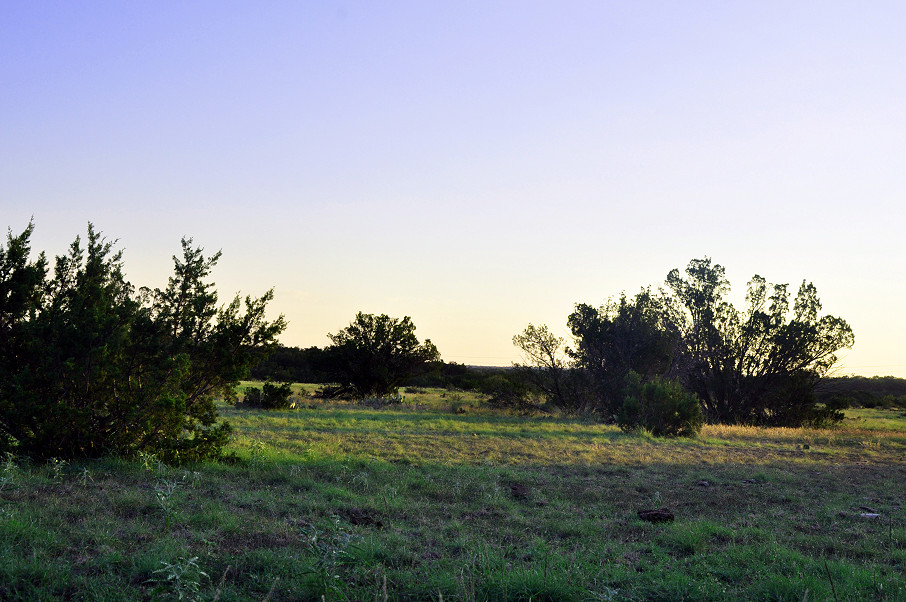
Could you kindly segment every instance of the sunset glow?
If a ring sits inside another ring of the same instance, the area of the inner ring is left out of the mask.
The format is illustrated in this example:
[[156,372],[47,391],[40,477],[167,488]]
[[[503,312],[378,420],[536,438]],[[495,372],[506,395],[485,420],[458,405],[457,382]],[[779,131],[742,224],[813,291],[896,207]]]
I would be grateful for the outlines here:
[[432,339],[446,361],[504,366],[520,358],[510,339],[532,321],[568,338],[566,319],[576,302],[598,304],[619,293],[662,284],[668,272],[704,255],[725,266],[739,305],[754,273],[796,290],[803,278],[816,284],[824,312],[846,318],[855,333],[855,347],[843,353],[839,374],[906,376],[904,201],[906,197],[906,78],[905,4],[885,2],[723,3],[501,2],[471,4],[418,2],[184,3],[3,3],[0,7],[0,224],[18,234],[34,218],[33,248],[60,255],[90,221],[123,249],[128,278],[138,286],[164,287],[183,235],[223,257],[213,275],[222,298],[276,288],[272,309],[290,321],[282,344],[321,347],[359,311],[412,317],[419,337]]

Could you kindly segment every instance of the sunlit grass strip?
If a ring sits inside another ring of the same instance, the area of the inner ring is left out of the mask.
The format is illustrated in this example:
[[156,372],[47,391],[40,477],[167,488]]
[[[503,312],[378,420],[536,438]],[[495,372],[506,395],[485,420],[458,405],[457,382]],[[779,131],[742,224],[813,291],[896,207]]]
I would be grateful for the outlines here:
[[900,431],[866,431],[859,429],[799,429],[706,425],[698,439],[657,440],[644,435],[623,433],[613,426],[560,419],[541,420],[528,418],[475,415],[459,416],[432,412],[418,413],[354,408],[261,413],[228,409],[224,412],[238,430],[237,451],[257,441],[279,452],[287,460],[317,457],[380,458],[390,462],[460,464],[612,464],[641,465],[649,463],[674,464],[825,464],[871,462],[876,463],[900,463],[906,450],[906,436]]

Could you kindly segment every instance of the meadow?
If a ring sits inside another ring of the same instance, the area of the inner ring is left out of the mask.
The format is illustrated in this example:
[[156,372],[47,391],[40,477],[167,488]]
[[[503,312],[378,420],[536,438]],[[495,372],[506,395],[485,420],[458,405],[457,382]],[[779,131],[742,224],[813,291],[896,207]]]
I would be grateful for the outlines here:
[[[132,461],[113,459],[81,463],[52,462],[38,466],[9,455],[0,467],[0,599],[7,600],[578,600],[906,600],[906,413],[901,409],[850,409],[842,427],[814,430],[706,425],[697,439],[664,440],[569,416],[520,416],[489,408],[479,395],[435,389],[404,391],[404,402],[382,408],[311,398],[312,386],[297,386],[296,409],[266,412],[219,404],[219,411],[237,430],[227,462],[173,467],[147,455]],[[669,508],[676,520],[654,524],[639,519],[638,510]]]

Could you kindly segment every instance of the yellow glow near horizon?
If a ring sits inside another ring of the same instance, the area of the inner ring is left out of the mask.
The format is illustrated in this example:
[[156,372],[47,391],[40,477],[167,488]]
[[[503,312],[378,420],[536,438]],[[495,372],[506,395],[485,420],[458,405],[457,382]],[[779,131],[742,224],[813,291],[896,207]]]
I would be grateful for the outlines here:
[[223,297],[277,288],[274,310],[288,315],[285,345],[320,346],[359,311],[412,317],[420,338],[431,338],[446,359],[464,363],[507,364],[519,358],[510,339],[532,321],[567,337],[566,318],[576,302],[593,303],[663,281],[667,272],[705,254],[726,267],[736,295],[754,273],[795,288],[803,278],[815,282],[826,313],[848,319],[856,335],[856,347],[842,355],[841,373],[906,375],[905,248],[902,243],[906,114],[903,110],[906,5],[895,3],[801,5],[772,1],[691,8],[667,3],[578,3],[567,8],[544,1],[478,5],[297,3],[268,8],[203,2],[181,5],[65,5],[52,13],[26,2],[0,8],[0,83],[0,216],[16,232],[35,216],[35,248],[59,254],[89,220],[124,248],[129,279],[140,285],[163,286],[182,235],[224,255],[214,278]]

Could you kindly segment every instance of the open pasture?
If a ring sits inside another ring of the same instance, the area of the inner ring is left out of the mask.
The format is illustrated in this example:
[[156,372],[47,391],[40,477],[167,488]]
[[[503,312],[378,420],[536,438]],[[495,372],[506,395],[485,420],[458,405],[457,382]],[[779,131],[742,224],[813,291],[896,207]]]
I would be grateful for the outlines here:
[[[403,393],[403,404],[379,408],[304,398],[290,411],[265,412],[220,405],[220,411],[236,428],[233,462],[179,467],[164,466],[153,458],[31,466],[9,457],[0,469],[0,598],[15,600],[264,600],[816,600],[906,600],[906,417],[902,410],[853,410],[840,428],[819,430],[705,426],[699,439],[660,440],[569,417],[522,417],[487,409],[475,395],[432,390]],[[637,510],[669,508],[676,520],[658,524],[640,521]]]

